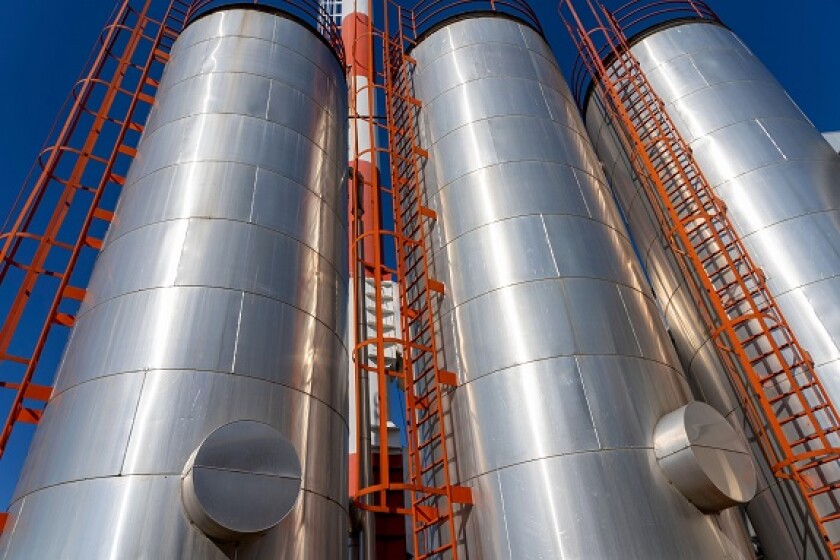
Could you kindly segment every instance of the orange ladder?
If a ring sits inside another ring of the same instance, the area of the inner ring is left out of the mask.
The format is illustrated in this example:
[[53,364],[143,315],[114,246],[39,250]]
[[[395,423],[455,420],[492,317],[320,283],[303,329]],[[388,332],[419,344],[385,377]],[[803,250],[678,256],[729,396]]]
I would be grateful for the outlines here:
[[418,137],[418,113],[422,104],[413,96],[412,77],[415,61],[405,53],[409,41],[403,32],[406,16],[400,7],[395,5],[399,30],[386,37],[384,58],[387,88],[386,99],[391,159],[391,172],[403,331],[405,384],[413,540],[416,559],[443,558],[458,559],[455,504],[472,504],[471,488],[453,484],[446,426],[444,398],[457,384],[457,374],[442,369],[436,329],[440,298],[444,296],[445,286],[432,275],[429,237],[436,220],[436,213],[424,205],[422,170],[429,155],[420,145]]
[[[836,411],[816,373],[812,359],[797,340],[766,284],[764,274],[752,259],[728,217],[724,202],[717,197],[641,68],[620,25],[612,13],[587,1],[596,22],[587,29],[570,0],[562,0],[558,8],[592,78],[601,104],[618,131],[632,167],[651,204],[695,300],[762,449],[776,476],[794,480],[832,556],[836,559],[840,543],[834,536],[840,525],[840,506],[836,500],[840,482],[824,467],[840,468],[840,425]],[[597,48],[595,38],[599,33],[605,42],[604,48]]]
[[[0,326],[0,387],[15,391],[0,437],[0,458],[5,450],[17,423],[38,423],[52,391],[55,363],[40,365],[46,350],[56,354],[65,343],[86,292],[84,275],[102,245],[102,238],[113,217],[113,208],[143,131],[143,125],[158,88],[159,79],[173,43],[184,26],[189,2],[173,0],[157,21],[150,16],[155,2],[125,0],[119,5],[100,38],[100,44],[85,75],[74,88],[72,104],[53,145],[43,151],[37,162],[42,171],[30,186],[25,186],[0,235],[0,292],[11,301]],[[75,275],[80,258],[85,264]],[[1,514],[0,529],[8,515]],[[64,327],[63,332],[55,332],[55,326]]]

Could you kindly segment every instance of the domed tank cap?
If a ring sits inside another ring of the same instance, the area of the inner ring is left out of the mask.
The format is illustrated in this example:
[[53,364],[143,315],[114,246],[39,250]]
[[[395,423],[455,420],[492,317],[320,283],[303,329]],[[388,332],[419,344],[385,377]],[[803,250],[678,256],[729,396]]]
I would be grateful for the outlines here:
[[301,489],[301,466],[297,452],[291,442],[271,426],[255,421],[237,421],[218,428],[199,445],[186,464],[181,483],[182,499],[188,518],[209,537],[222,541],[234,541],[266,531],[281,522],[294,506]]
[[755,467],[746,445],[725,418],[709,405],[699,402],[692,402],[662,417],[655,428],[654,439],[655,454],[660,467],[670,481],[687,499],[704,512],[713,513],[751,500],[755,496],[757,481]]

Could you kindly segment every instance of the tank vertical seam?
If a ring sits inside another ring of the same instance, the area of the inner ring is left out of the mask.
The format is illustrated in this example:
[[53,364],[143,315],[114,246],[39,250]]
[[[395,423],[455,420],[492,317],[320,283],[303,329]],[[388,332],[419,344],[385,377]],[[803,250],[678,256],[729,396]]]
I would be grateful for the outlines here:
[[604,449],[599,435],[590,401],[582,373],[582,369],[580,363],[580,356],[574,355],[575,366],[581,385],[582,392],[586,403],[587,409],[598,449],[600,450]]
[[782,150],[776,141],[761,121],[761,118],[757,118],[753,121],[761,128],[762,131],[770,141],[774,147],[779,153],[782,157],[784,161],[788,161],[788,156]]
[[[593,214],[584,194],[583,188],[581,184],[580,180],[577,174],[579,172],[575,167],[569,166],[571,170],[578,190],[582,200],[590,219],[598,221],[596,217]],[[596,180],[598,179],[596,176]]]
[[543,83],[538,81],[538,85],[542,99],[544,103],[550,119],[551,120],[560,124],[562,124],[555,116],[552,110],[549,102],[547,98]]
[[[252,185],[252,189],[251,198],[248,216],[248,225],[255,225],[260,226],[256,222],[254,213],[256,197],[256,191],[259,180],[258,177],[260,173],[261,169],[259,166],[255,167],[253,184]],[[308,246],[308,243],[301,240],[301,243]],[[296,239],[290,235],[289,235],[292,239]]]
[[539,213],[540,220],[551,257],[554,268],[558,278],[561,277],[555,253],[548,233],[546,224],[543,215]]
[[265,114],[265,120],[270,121],[269,115],[270,115],[271,104],[273,87],[273,80],[269,78],[269,88],[266,107]]
[[619,285],[615,285],[616,289],[618,293],[619,297],[631,328],[637,348],[640,357],[645,358],[646,357],[639,341],[639,336],[638,336],[636,327],[633,322],[633,319],[629,310],[623,294]]
[[236,332],[234,342],[231,370],[232,375],[236,375],[236,362],[238,351],[238,344],[240,340],[241,331],[241,327],[244,305],[245,292],[240,292],[240,302],[237,320]]
[[502,508],[502,515],[504,523],[505,533],[506,542],[508,551],[508,559],[512,560],[512,554],[510,534],[509,530],[508,525],[506,510],[504,502],[504,492],[502,487],[501,476],[497,471],[496,476],[498,482],[499,490],[499,495],[501,502]]
[[[180,250],[178,256],[175,268],[175,272],[172,284],[172,287],[179,287],[179,275],[187,242],[189,238],[190,226],[192,225],[193,217],[186,218],[186,228],[185,226]],[[122,295],[128,295],[127,293]],[[122,296],[115,296],[120,297]],[[115,299],[117,298],[110,298]]]
[[147,378],[147,371],[142,371],[142,380],[136,403],[134,412],[131,418],[131,426],[126,440],[126,444],[123,456],[117,476],[122,477],[125,471],[128,454],[131,444],[134,428],[137,421],[137,417],[145,389],[145,386]]

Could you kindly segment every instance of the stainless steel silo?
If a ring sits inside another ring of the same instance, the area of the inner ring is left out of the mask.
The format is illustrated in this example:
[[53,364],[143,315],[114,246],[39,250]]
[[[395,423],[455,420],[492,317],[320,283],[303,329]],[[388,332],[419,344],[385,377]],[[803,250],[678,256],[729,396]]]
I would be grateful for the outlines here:
[[[341,557],[346,543],[347,371],[345,340],[347,297],[346,205],[342,182],[346,161],[346,88],[343,68],[334,51],[310,28],[276,10],[231,8],[210,12],[191,23],[175,44],[156,100],[59,371],[55,392],[38,429],[10,510],[12,515],[0,542],[3,558],[80,558],[331,559]],[[300,486],[299,494],[285,495],[291,512],[269,531],[237,540],[238,531],[264,531],[266,526],[237,519],[212,534],[226,543],[216,544],[187,519],[201,525],[205,512],[217,526],[229,515],[272,517],[276,504],[258,500],[232,512],[225,503],[199,503],[231,488],[240,496],[261,486],[248,486],[261,476],[275,476],[281,485]],[[242,478],[235,469],[248,462],[254,476]],[[201,486],[218,474],[221,485]],[[271,471],[263,468],[277,456]]]
[[[632,50],[719,197],[725,202],[729,214],[757,264],[763,268],[770,288],[803,346],[810,352],[822,380],[834,402],[840,402],[840,321],[836,312],[840,286],[840,225],[837,219],[840,202],[835,187],[840,177],[840,160],[765,67],[731,31],[715,21],[681,21],[662,24],[632,40]],[[628,223],[666,317],[681,358],[699,398],[708,402],[749,433],[744,417],[677,266],[639,184],[634,182],[628,163],[610,123],[605,122],[596,103],[589,99],[586,108],[587,126]],[[807,521],[807,509],[793,488],[775,478],[761,459],[763,486],[747,510],[769,559],[823,558],[822,538]]]
[[457,481],[472,488],[474,503],[458,513],[463,558],[666,559],[751,558],[748,542],[729,515],[705,515],[672,487],[659,469],[654,454],[653,430],[660,418],[688,402],[691,394],[566,84],[542,35],[521,21],[500,15],[468,14],[446,22],[426,34],[413,50],[415,94],[422,104],[420,127],[429,158],[425,171],[425,194],[438,219],[433,230],[433,268],[447,290],[441,302],[440,327],[445,369],[457,372],[460,384],[449,397]]

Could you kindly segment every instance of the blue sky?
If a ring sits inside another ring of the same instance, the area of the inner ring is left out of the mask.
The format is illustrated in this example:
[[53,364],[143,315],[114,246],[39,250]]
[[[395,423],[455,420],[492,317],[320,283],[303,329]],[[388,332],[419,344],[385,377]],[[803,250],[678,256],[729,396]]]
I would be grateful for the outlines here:
[[[115,0],[28,0],[21,2],[6,2],[0,22],[0,157],[2,181],[0,188],[0,220],[4,219],[48,133],[55,117],[78,75],[102,27],[115,4]],[[707,0],[721,17],[771,70],[820,131],[840,130],[840,66],[838,55],[837,23],[840,19],[840,0],[806,0],[794,3],[778,0]],[[533,0],[562,66],[568,68],[572,59],[570,46],[555,17],[554,0]],[[6,506],[17,476],[26,438],[19,438],[0,464],[0,509]],[[2,408],[0,415],[5,418],[6,410]]]

